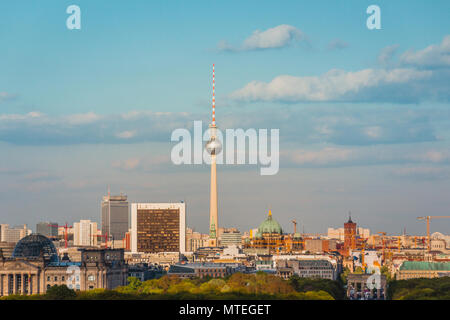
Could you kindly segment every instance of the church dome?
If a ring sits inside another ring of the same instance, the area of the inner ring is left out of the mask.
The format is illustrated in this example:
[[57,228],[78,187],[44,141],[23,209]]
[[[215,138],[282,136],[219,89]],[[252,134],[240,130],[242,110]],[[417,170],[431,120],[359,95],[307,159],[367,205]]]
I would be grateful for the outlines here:
[[258,233],[262,234],[266,233],[277,234],[282,234],[282,229],[279,223],[275,220],[272,217],[271,211],[269,209],[269,214],[267,218],[262,222],[258,228]]
[[31,234],[21,239],[16,245],[12,254],[12,258],[36,258],[41,257],[52,262],[58,262],[58,257],[57,252],[55,247],[51,240],[44,236],[39,234]]

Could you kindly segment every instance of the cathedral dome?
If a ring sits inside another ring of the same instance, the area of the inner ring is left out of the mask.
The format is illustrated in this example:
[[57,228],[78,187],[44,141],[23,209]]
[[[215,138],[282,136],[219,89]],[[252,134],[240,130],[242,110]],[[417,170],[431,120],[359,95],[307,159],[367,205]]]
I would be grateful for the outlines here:
[[12,254],[12,258],[37,258],[42,256],[43,258],[52,262],[58,262],[58,257],[57,252],[55,247],[51,240],[44,236],[39,234],[31,234],[21,239],[16,245]]
[[269,214],[267,218],[262,222],[258,228],[258,233],[262,234],[266,233],[277,234],[282,234],[282,229],[279,223],[275,220],[272,217],[271,211],[269,211]]

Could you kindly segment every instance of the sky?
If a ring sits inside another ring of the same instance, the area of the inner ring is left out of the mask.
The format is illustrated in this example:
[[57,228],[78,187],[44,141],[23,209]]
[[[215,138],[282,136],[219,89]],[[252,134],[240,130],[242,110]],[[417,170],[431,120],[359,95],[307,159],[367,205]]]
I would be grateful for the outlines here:
[[[170,161],[172,131],[178,128],[191,129],[194,121],[209,123],[211,114],[212,67],[215,63],[216,87],[216,118],[219,128],[280,129],[280,170],[276,175],[262,176],[256,165],[218,165],[219,225],[246,230],[257,227],[265,218],[269,208],[287,233],[293,231],[293,218],[305,232],[325,233],[328,227],[342,227],[351,210],[353,220],[375,232],[425,234],[425,224],[415,218],[426,215],[449,215],[450,189],[450,1],[368,1],[362,0],[334,1],[77,1],[2,1],[0,9],[0,223],[18,225],[26,223],[34,229],[36,222],[52,220],[61,224],[87,219],[100,222],[100,203],[109,185],[113,193],[125,192],[131,202],[187,201],[187,226],[207,233],[209,220],[209,167],[205,165],[175,165]],[[369,30],[366,25],[368,5],[377,4],[381,11],[381,29]],[[81,29],[69,30],[66,25],[69,5],[78,5],[81,11]],[[432,221],[431,230],[449,234],[450,219]]]

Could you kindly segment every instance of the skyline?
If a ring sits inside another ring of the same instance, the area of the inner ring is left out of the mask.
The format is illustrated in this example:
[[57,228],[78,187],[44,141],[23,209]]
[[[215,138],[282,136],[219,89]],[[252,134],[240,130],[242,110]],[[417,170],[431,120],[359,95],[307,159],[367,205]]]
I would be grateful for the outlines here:
[[[191,128],[194,120],[210,120],[211,66],[215,62],[218,124],[219,128],[280,128],[280,170],[276,176],[259,176],[257,167],[220,165],[218,169],[219,211],[221,227],[238,227],[242,232],[257,227],[271,206],[275,218],[290,231],[293,218],[310,233],[326,232],[325,228],[341,226],[350,210],[357,224],[377,232],[400,233],[406,227],[408,233],[425,234],[425,224],[415,219],[419,216],[448,214],[450,181],[450,88],[450,21],[446,18],[450,3],[436,0],[432,7],[425,1],[378,1],[382,14],[382,30],[368,30],[365,25],[367,1],[350,1],[344,7],[334,0],[317,3],[289,1],[275,4],[266,2],[207,2],[158,4],[135,1],[129,4],[77,1],[82,11],[82,30],[70,31],[65,27],[66,9],[71,1],[52,1],[44,4],[0,3],[0,34],[5,49],[0,51],[0,146],[1,150],[0,171],[0,222],[15,225],[27,223],[31,226],[42,220],[72,222],[87,218],[100,222],[100,201],[110,184],[114,194],[127,193],[130,202],[167,202],[185,200],[187,225],[207,234],[209,206],[209,165],[176,166],[170,163],[170,132],[177,128]],[[450,226],[449,220],[431,224],[432,231],[447,232]]]

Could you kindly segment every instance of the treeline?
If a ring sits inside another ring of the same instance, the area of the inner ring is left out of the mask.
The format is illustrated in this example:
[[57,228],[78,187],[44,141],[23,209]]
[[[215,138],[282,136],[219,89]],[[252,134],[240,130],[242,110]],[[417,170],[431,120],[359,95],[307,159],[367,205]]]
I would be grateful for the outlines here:
[[244,299],[253,300],[263,299],[304,300],[326,300],[343,299],[346,293],[338,281],[319,279],[307,279],[296,277],[287,280],[262,272],[256,274],[247,274],[237,273],[222,279],[199,278],[191,279],[182,279],[175,277],[164,276],[158,279],[154,279],[142,282],[136,278],[131,277],[127,286],[119,287],[113,290],[96,289],[88,291],[76,292],[64,286],[55,286],[48,289],[46,294],[29,296],[13,296],[3,297],[3,299],[44,299],[57,300],[70,299],[93,300],[162,299],[166,300],[175,299],[200,299],[215,300],[219,299],[230,300]]
[[404,280],[393,280],[389,282],[388,291],[388,297],[393,300],[450,300],[450,277],[444,277],[440,278],[436,278],[428,279],[424,278]]

